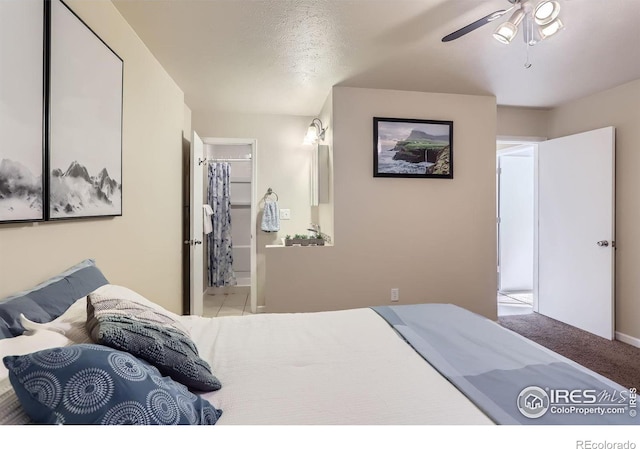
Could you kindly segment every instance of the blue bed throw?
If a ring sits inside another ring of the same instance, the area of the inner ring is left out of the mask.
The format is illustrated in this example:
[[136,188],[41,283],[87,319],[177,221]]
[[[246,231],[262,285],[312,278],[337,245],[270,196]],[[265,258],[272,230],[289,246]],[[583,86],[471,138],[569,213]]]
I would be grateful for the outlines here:
[[419,304],[411,305],[371,307],[385,320],[429,363],[497,424],[572,425],[610,425],[615,424],[638,425],[640,421],[636,415],[635,389],[628,389],[479,315],[450,304]]

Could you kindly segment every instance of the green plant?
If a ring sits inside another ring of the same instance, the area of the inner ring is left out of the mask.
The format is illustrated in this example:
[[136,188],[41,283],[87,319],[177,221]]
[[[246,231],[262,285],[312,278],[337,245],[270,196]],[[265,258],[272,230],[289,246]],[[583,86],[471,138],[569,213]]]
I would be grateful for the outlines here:
[[306,237],[300,234],[295,234],[294,237],[294,239],[299,239],[306,238]]
[[285,237],[285,240],[291,240],[291,236],[287,234]]

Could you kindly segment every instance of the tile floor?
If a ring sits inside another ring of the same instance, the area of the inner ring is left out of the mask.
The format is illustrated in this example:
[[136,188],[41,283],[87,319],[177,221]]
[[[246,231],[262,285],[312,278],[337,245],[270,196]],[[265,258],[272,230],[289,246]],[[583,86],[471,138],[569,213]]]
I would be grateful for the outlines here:
[[235,288],[217,289],[213,293],[204,295],[204,303],[203,314],[205,317],[238,316],[247,315],[251,314],[250,297],[250,291],[249,287],[233,287]]
[[533,305],[533,292],[506,293],[502,293],[498,292],[498,302],[508,304],[520,304]]
[[498,293],[497,299],[498,301],[498,316],[527,314],[533,312],[533,297],[532,293],[504,294]]

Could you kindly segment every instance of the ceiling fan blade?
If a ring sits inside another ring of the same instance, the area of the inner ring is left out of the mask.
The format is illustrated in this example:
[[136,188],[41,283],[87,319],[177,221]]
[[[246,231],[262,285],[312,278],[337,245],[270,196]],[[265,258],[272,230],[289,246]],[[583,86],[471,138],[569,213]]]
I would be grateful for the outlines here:
[[499,18],[514,8],[510,8],[506,10],[499,10],[492,13],[476,21],[471,23],[460,29],[442,38],[442,42],[448,42],[457,39],[482,26]]

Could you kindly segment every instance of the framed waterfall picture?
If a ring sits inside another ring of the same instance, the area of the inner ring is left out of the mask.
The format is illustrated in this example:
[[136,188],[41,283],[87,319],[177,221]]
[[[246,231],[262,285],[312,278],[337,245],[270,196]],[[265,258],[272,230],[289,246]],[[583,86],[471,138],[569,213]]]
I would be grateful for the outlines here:
[[374,162],[373,171],[373,177],[417,178],[438,178],[453,179],[453,121],[388,118],[373,117],[373,158]]
[[48,181],[49,195],[48,220],[122,215],[122,110],[123,88],[123,60],[60,0],[51,0],[50,48]]
[[45,36],[44,27],[44,1],[4,0],[0,2],[0,54],[0,155],[0,223],[36,221],[42,221],[44,217],[44,145],[43,141],[44,49]]

